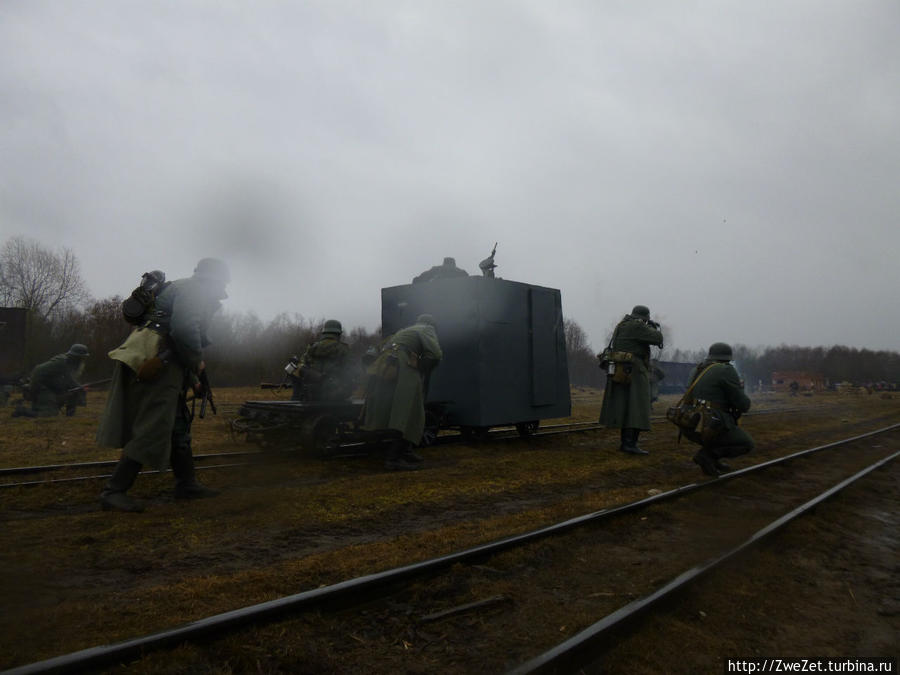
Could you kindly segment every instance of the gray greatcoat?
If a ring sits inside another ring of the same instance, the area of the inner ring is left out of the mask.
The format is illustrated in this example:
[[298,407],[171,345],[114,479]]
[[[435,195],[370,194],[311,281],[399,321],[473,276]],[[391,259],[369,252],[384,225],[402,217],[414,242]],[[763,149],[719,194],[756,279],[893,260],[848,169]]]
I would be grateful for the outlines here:
[[392,429],[400,432],[405,440],[417,445],[421,442],[425,424],[424,395],[423,384],[428,371],[440,361],[442,353],[434,327],[423,323],[417,323],[399,331],[385,341],[382,352],[371,368],[371,378],[365,405],[364,428],[368,430]]
[[[704,448],[710,451],[713,457],[732,457],[747,453],[753,449],[754,443],[749,434],[738,425],[737,418],[751,408],[751,401],[745,392],[736,369],[731,363],[712,360],[706,360],[694,368],[689,379],[690,384],[702,374],[691,390],[691,398],[707,400],[719,412],[718,417],[723,421],[723,431],[711,442],[704,444]],[[700,434],[695,432],[683,432],[688,439],[701,444]]]
[[[179,404],[179,395],[195,381],[203,350],[208,343],[206,333],[209,322],[224,296],[223,286],[212,280],[195,276],[174,281],[165,288],[156,299],[154,312],[147,326],[135,329],[121,346],[108,353],[116,362],[106,408],[97,433],[97,443],[103,447],[122,448],[126,457],[158,469],[166,469],[170,461],[172,436]],[[160,353],[164,357],[161,368],[153,378],[140,379],[137,374],[140,366]]]
[[643,320],[631,315],[626,315],[624,319],[616,326],[611,344],[613,351],[629,352],[633,355],[631,360],[632,372],[630,384],[615,383],[608,377],[599,419],[599,423],[611,428],[646,430],[650,429],[651,392],[649,376],[650,345],[662,346],[663,338],[661,331],[653,327]]

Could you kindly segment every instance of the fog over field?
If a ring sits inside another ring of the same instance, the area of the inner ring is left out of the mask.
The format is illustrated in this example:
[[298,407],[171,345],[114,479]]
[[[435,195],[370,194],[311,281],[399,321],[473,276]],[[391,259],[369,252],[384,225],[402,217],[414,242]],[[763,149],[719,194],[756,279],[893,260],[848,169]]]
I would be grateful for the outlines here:
[[449,255],[471,274],[497,241],[497,275],[561,289],[564,314],[580,323],[598,350],[617,319],[640,302],[670,329],[667,344],[693,349],[721,340],[751,345],[833,345],[900,350],[900,314],[897,310],[900,240],[900,4],[894,0],[701,0],[696,2],[486,1],[283,2],[3,0],[0,14],[0,241],[19,234],[75,251],[94,297],[128,294],[145,271],[160,267],[172,278],[189,275],[198,258],[216,255],[230,262],[233,279],[225,309],[270,319],[281,311],[374,328],[380,323],[380,288],[404,283]]

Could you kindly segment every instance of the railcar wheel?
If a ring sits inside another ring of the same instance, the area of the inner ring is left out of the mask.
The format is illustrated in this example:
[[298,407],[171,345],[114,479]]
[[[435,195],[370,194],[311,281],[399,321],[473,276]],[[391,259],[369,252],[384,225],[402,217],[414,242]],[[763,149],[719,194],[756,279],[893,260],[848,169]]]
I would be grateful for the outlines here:
[[522,422],[516,424],[515,426],[520,436],[523,437],[531,436],[535,434],[539,426],[539,420],[532,421]]
[[461,428],[461,432],[465,441],[472,443],[479,443],[487,440],[489,436],[489,431],[490,427],[482,426],[465,426]]

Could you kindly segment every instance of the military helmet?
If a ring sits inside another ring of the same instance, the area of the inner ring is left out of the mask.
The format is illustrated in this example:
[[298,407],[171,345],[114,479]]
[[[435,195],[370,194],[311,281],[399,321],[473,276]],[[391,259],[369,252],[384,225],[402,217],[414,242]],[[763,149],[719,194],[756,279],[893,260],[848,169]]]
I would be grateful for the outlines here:
[[423,313],[417,317],[416,322],[418,324],[425,324],[434,327],[436,326],[435,319],[431,314]]
[[342,324],[337,320],[330,319],[324,322],[323,327],[321,332],[324,334],[331,334],[342,335]]
[[67,356],[88,357],[90,355],[87,347],[84,344],[76,343],[71,345],[69,349],[66,353]]
[[443,264],[444,266],[455,267],[456,265],[455,259],[452,257],[445,257],[443,260]]
[[731,346],[723,342],[716,342],[709,347],[708,359],[719,361],[731,361],[733,358],[733,352]]
[[642,318],[649,319],[650,315],[649,308],[643,305],[636,305],[632,310],[631,315]]
[[213,258],[204,258],[199,261],[194,271],[194,276],[200,278],[213,280],[228,284],[231,280],[229,268],[225,262],[219,259]]

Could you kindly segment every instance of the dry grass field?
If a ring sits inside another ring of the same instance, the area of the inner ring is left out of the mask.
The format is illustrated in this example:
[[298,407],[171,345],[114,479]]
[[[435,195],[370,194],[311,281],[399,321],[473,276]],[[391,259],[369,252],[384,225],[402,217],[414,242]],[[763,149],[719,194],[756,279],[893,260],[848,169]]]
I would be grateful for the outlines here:
[[[694,449],[688,442],[676,446],[673,428],[661,420],[640,441],[652,454],[637,458],[617,452],[617,432],[599,431],[498,444],[448,445],[425,449],[425,469],[416,472],[386,473],[380,454],[323,460],[301,451],[264,453],[243,466],[200,471],[201,481],[223,491],[217,498],[186,503],[173,499],[171,474],[141,475],[131,493],[148,506],[144,514],[103,513],[96,502],[103,480],[0,489],[0,669],[16,666],[75,650],[146,634],[218,613],[449,552],[634,499],[703,478],[690,459]],[[208,647],[194,645],[154,655],[129,669],[133,672],[441,672],[440,661],[412,659],[417,645],[399,636],[385,638],[368,656],[336,655],[344,642],[357,646],[358,638],[341,630],[342,617],[323,614],[317,618],[243,631]],[[758,442],[755,454],[732,462],[739,467],[900,421],[900,396],[826,394],[809,397],[755,395],[754,408],[786,411],[745,417],[743,424]],[[0,467],[117,459],[117,452],[96,447],[93,438],[104,401],[104,392],[89,392],[87,405],[73,418],[29,419],[0,414]],[[194,422],[194,454],[256,449],[232,435],[229,423],[242,401],[267,397],[254,388],[217,390],[218,415]],[[594,390],[574,389],[572,421],[596,420],[602,395]],[[304,632],[310,621],[323,623],[334,637],[329,641],[313,640]],[[653,412],[659,416],[676,397],[663,397]],[[573,616],[567,630],[595,619]],[[446,672],[467,672],[468,667],[456,665]]]

